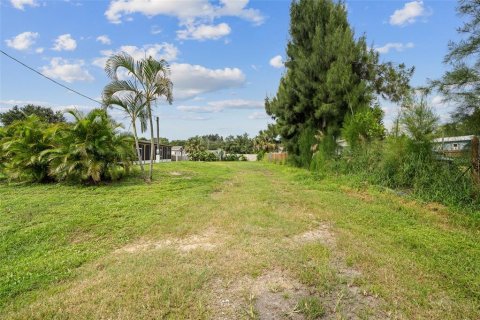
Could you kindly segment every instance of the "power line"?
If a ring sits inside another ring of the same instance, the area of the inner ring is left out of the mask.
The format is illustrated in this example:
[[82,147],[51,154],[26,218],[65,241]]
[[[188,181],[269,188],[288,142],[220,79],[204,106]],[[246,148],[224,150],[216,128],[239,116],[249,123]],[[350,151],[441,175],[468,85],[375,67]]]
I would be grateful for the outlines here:
[[64,88],[85,98],[102,105],[102,102],[98,101],[79,92],[74,89],[70,88],[47,76],[38,71],[8,54],[2,50],[0,50],[1,53],[32,71],[43,77]]

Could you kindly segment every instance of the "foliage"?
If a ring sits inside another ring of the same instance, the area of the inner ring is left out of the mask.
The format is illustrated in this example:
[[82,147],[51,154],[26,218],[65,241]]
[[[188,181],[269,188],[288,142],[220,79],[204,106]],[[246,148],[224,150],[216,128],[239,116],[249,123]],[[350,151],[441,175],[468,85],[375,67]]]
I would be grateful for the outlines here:
[[228,154],[224,156],[222,160],[225,161],[247,161],[247,158],[242,154]]
[[7,176],[11,180],[17,180],[39,182],[45,182],[51,179],[48,174],[49,163],[48,159],[42,157],[42,152],[51,149],[53,145],[53,140],[61,126],[55,124],[49,125],[35,115],[30,115],[24,120],[18,120],[4,130],[4,137],[1,141],[2,156],[6,161],[4,164],[4,170]]
[[58,134],[56,147],[42,152],[42,158],[49,159],[49,175],[53,177],[58,181],[67,181],[95,183],[106,181],[116,180],[124,175],[128,174],[134,158],[133,141],[129,135],[118,134],[117,130],[120,126],[111,119],[104,110],[96,109],[84,115],[76,111],[69,111],[76,121],[70,126]]
[[356,39],[353,31],[348,22],[345,6],[342,2],[337,3],[330,0],[301,0],[292,2],[290,12],[290,40],[287,47],[286,71],[280,82],[276,95],[271,99],[266,99],[265,104],[266,112],[275,119],[289,155],[295,165],[308,167],[312,158],[311,148],[316,142],[313,136],[319,132],[333,140],[338,137],[347,114],[354,115],[357,111],[369,108],[377,95],[399,103],[409,92],[409,80],[413,72],[413,68],[409,69],[403,65],[395,66],[391,63],[379,63],[379,55],[367,45],[365,36]]
[[48,124],[33,115],[22,121],[17,121],[1,131],[4,137],[0,139],[0,155],[5,173],[10,180],[41,182],[58,181],[91,182],[96,183],[107,180],[115,180],[128,173],[134,157],[133,139],[117,132],[119,126],[110,119],[104,110],[95,109],[85,116],[75,111],[69,111],[75,120],[72,124]]
[[466,37],[456,43],[450,42],[449,47],[449,51],[445,58],[444,62],[450,66],[451,70],[447,71],[441,79],[432,82],[433,86],[439,89],[447,101],[452,101],[458,104],[456,111],[453,114],[453,123],[461,123],[461,126],[465,127],[462,133],[475,134],[480,134],[480,59],[478,54],[480,49],[480,2],[476,0],[460,0],[457,10],[460,15],[466,18],[463,26],[458,29],[459,34]]
[[253,153],[254,148],[253,147],[253,140],[249,138],[248,134],[244,133],[243,135],[239,135],[235,136],[231,135],[225,138],[224,143],[224,148],[227,153],[244,154],[248,154]]
[[[108,102],[112,98],[118,98],[126,96],[130,96],[133,100],[144,106],[144,111],[149,123],[151,140],[150,170],[146,180],[151,181],[152,177],[155,147],[154,146],[154,130],[152,110],[152,104],[156,102],[159,97],[164,97],[170,105],[173,100],[173,84],[170,79],[170,71],[168,63],[163,59],[158,61],[150,56],[146,58],[136,61],[132,56],[125,52],[121,52],[110,57],[107,61],[105,68],[106,73],[113,80],[103,89],[103,100]],[[129,80],[120,80],[118,76],[119,69],[126,71],[129,77]]]
[[11,124],[15,121],[27,120],[25,119],[31,115],[36,115],[39,120],[49,123],[58,123],[66,121],[64,117],[62,112],[58,111],[54,112],[51,108],[28,104],[23,107],[14,106],[13,108],[7,111],[0,114],[0,123],[1,121],[5,127]]
[[134,139],[138,163],[140,164],[141,172],[144,179],[146,179],[142,156],[139,145],[139,141],[137,131],[137,120],[140,124],[141,133],[146,132],[148,116],[146,110],[145,102],[142,96],[131,92],[127,93],[121,94],[105,95],[103,103],[106,108],[113,108],[118,109],[124,113],[130,120]]
[[376,139],[382,139],[385,135],[385,128],[382,122],[384,113],[378,104],[371,108],[366,108],[355,113],[356,114],[346,116],[342,131],[342,136],[353,149],[360,144],[364,144],[372,141]]
[[269,124],[266,130],[261,130],[258,134],[253,140],[253,144],[254,150],[257,154],[262,155],[269,152],[278,152],[280,148],[280,143],[277,125],[273,124]]
[[414,142],[421,143],[427,143],[432,140],[434,134],[438,126],[439,118],[434,113],[431,107],[428,106],[426,102],[426,98],[423,94],[419,101],[410,106],[405,107],[399,121],[404,127],[405,132]]

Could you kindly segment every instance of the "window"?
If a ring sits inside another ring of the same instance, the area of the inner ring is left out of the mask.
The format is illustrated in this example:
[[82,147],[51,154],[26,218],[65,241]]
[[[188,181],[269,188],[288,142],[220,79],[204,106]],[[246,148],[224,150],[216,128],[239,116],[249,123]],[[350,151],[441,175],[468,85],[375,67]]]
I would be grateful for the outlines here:
[[458,145],[459,144],[455,143],[453,145],[453,150],[458,150]]

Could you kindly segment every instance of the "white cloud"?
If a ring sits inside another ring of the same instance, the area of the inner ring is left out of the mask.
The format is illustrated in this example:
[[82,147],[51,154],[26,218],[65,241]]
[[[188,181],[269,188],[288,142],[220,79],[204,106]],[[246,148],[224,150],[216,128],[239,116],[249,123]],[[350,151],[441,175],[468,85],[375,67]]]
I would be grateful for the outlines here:
[[102,57],[95,58],[92,63],[100,68],[104,68],[106,62],[111,55],[122,52],[125,52],[131,55],[134,59],[139,60],[150,56],[157,60],[164,59],[169,62],[176,60],[179,53],[178,48],[172,44],[166,43],[165,42],[161,44],[148,44],[141,47],[126,45],[120,47],[116,50],[105,50],[101,51]]
[[18,106],[30,104],[37,105],[47,105],[48,103],[44,101],[30,100],[19,100],[11,99],[9,100],[0,100],[0,105],[7,105],[11,106],[20,105]]
[[105,45],[110,45],[111,43],[111,39],[106,35],[101,35],[96,38],[96,41],[100,42]]
[[37,32],[23,32],[14,37],[10,39],[6,39],[5,42],[8,46],[17,50],[26,50],[30,48],[35,42],[39,35]]
[[247,8],[248,0],[220,0],[218,5],[213,4],[207,0],[162,1],[142,0],[112,0],[105,14],[108,20],[113,23],[121,23],[122,17],[130,15],[134,13],[140,13],[150,17],[158,15],[164,15],[173,16],[179,19],[182,24],[199,20],[211,20],[223,16],[235,16],[252,22],[257,25],[263,23],[264,18],[259,11],[255,9]]
[[395,25],[402,26],[409,24],[411,24],[415,22],[417,18],[423,16],[427,14],[425,9],[423,5],[423,1],[419,0],[420,1],[414,1],[405,3],[404,7],[401,9],[395,10],[391,16],[389,21],[391,25]]
[[71,37],[71,34],[63,34],[58,37],[55,41],[54,46],[52,49],[56,51],[61,51],[63,50],[68,51],[72,51],[76,49],[77,45],[76,41]]
[[407,49],[414,48],[414,44],[411,42],[405,44],[401,43],[388,43],[381,47],[375,47],[374,49],[378,52],[384,54],[388,53],[391,50],[396,50],[397,52],[401,52]]
[[11,3],[16,9],[23,10],[25,6],[29,6],[34,7],[38,6],[38,4],[36,0],[10,0]]
[[239,87],[245,83],[245,76],[241,69],[235,68],[211,69],[198,65],[184,64],[175,63],[171,65],[171,78],[174,85],[174,98],[178,100],[193,98],[198,95],[223,89]]
[[42,47],[40,47],[34,50],[36,51],[34,52],[39,53],[43,53],[44,52],[44,48]]
[[196,106],[182,105],[177,107],[178,110],[186,112],[197,113],[212,113],[221,112],[227,109],[245,110],[256,109],[260,109],[264,107],[264,101],[255,100],[233,99],[231,100],[224,100],[208,102],[206,106]]
[[90,81],[95,80],[85,68],[85,64],[83,60],[70,61],[68,60],[56,57],[51,59],[50,64],[41,68],[41,72],[45,75],[55,79],[59,79],[65,81],[69,83],[77,81]]
[[208,25],[204,24],[196,25],[190,24],[186,26],[186,29],[180,30],[177,31],[177,38],[184,40],[198,40],[202,41],[204,40],[211,39],[216,40],[229,34],[230,34],[231,30],[230,26],[226,23],[221,23],[217,25]]
[[151,34],[156,35],[161,33],[162,31],[163,30],[159,27],[155,25],[151,27]]
[[278,56],[273,57],[269,62],[272,67],[276,68],[280,68],[284,67],[284,64],[282,60],[283,60],[281,55],[276,55]]
[[249,119],[253,120],[266,119],[270,119],[270,115],[269,117],[265,112],[255,112],[248,116]]

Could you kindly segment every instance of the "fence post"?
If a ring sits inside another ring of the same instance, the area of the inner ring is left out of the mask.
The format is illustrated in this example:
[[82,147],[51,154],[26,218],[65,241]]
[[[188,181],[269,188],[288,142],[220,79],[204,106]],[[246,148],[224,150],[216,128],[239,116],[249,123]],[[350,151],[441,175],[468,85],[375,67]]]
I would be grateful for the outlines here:
[[479,142],[479,138],[476,136],[474,136],[471,143],[471,152],[472,150],[471,160],[473,169],[472,172],[474,180],[477,184],[480,184],[480,161]]

